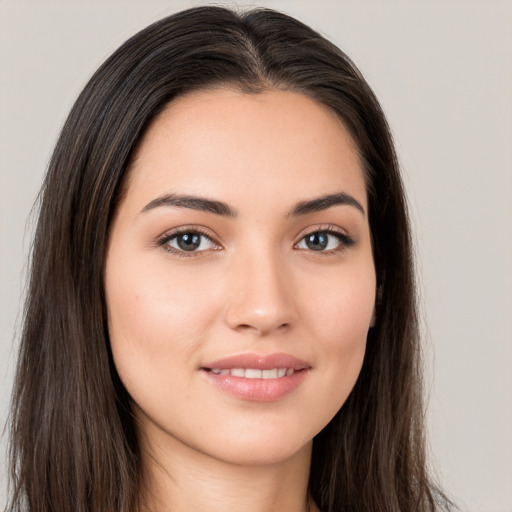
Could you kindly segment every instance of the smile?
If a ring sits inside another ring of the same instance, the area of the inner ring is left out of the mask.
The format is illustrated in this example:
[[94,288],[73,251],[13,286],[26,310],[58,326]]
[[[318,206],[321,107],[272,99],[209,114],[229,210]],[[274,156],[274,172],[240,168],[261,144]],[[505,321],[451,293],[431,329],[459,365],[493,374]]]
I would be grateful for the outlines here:
[[245,369],[241,368],[223,369],[213,368],[208,371],[218,375],[231,375],[237,377],[242,377],[248,379],[275,379],[293,375],[296,370],[293,368],[277,368],[261,370],[254,368],[249,368]]
[[295,391],[307,376],[312,368],[308,363],[290,355],[281,353],[269,354],[271,355],[242,354],[233,356],[212,362],[200,368],[201,372],[216,389],[235,397],[246,401],[263,402],[275,401],[283,398]]

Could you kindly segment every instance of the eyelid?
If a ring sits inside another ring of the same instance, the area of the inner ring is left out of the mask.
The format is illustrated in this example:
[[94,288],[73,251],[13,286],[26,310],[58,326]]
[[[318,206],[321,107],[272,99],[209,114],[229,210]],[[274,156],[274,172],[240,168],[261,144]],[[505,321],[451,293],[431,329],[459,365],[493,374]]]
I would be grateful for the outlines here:
[[[196,225],[187,225],[183,226],[180,226],[166,231],[161,235],[156,238],[155,246],[160,247],[167,252],[182,257],[198,257],[212,250],[218,250],[223,247],[212,234],[204,227]],[[189,233],[196,233],[208,239],[216,247],[212,249],[197,251],[192,251],[188,252],[174,248],[167,244],[171,239],[182,234],[186,234]]]
[[[349,235],[346,230],[343,229],[338,226],[331,224],[322,224],[324,225],[310,226],[304,230],[298,235],[297,240],[294,244],[294,248],[307,236],[316,233],[326,233],[336,235],[339,237],[340,247],[334,250],[322,251],[318,251],[318,254],[323,254],[325,255],[332,254],[343,251],[355,244],[354,238]],[[305,249],[296,249],[299,250],[307,250]]]
[[322,232],[330,232],[335,233],[347,238],[351,238],[347,231],[343,229],[338,226],[331,224],[320,224],[322,225],[311,226],[307,228],[300,232],[295,243],[296,244],[306,236],[313,233]]
[[[182,257],[198,257],[213,250],[215,251],[223,248],[214,235],[205,227],[196,225],[184,225],[166,231],[156,239],[155,245],[172,254]],[[340,244],[339,248],[323,251],[318,251],[318,254],[328,255],[342,251],[355,244],[355,240],[343,229],[338,226],[331,224],[322,224],[324,225],[311,226],[303,230],[298,236],[296,241],[293,245],[294,249],[306,236],[320,232],[338,235]],[[187,233],[196,233],[208,239],[215,247],[212,249],[207,249],[199,251],[191,251],[189,252],[171,247],[168,243],[172,238]],[[307,250],[305,249],[296,249],[299,250]]]

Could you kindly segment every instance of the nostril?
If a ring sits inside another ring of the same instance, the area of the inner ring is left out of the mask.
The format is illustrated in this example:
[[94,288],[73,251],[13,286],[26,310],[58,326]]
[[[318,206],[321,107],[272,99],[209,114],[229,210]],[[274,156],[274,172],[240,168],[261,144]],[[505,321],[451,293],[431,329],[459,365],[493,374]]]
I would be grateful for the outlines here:
[[293,301],[284,301],[274,304],[270,299],[250,300],[247,298],[232,301],[227,304],[224,313],[224,319],[230,328],[241,333],[256,333],[263,335],[272,332],[284,332],[291,328],[298,319],[298,312],[295,308]]
[[240,323],[235,327],[240,331],[253,331],[257,332],[261,335],[271,332],[282,331],[286,330],[290,327],[290,323],[283,323],[279,325],[275,326],[269,325],[263,325],[262,323],[254,324],[254,325],[246,323]]

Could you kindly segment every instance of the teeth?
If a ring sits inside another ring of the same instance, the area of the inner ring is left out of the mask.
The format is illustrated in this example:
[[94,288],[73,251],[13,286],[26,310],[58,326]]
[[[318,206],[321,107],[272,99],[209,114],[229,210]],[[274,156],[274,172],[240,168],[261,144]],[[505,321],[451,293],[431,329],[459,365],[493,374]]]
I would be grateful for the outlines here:
[[237,377],[243,377],[249,379],[274,379],[293,375],[295,371],[293,368],[276,368],[264,370],[254,369],[249,368],[245,369],[241,368],[225,369],[212,368],[210,371],[215,374],[220,375],[226,375],[230,374]]
[[258,378],[262,378],[262,371],[257,369],[246,369],[245,372],[245,378],[254,379]]
[[263,370],[262,373],[262,377],[266,379],[274,379],[278,377],[278,369],[276,368],[277,369]]

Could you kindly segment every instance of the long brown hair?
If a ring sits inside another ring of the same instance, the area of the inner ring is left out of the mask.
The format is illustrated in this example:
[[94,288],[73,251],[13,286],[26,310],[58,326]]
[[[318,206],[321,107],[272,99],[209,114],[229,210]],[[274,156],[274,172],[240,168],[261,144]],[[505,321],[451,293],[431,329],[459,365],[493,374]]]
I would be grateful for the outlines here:
[[427,511],[448,510],[449,502],[428,477],[425,452],[419,340],[410,233],[403,188],[391,136],[380,105],[359,71],[342,51],[303,23],[274,10],[258,9],[237,13],[221,7],[199,7],[180,12],[151,25],[128,40],[99,68],[78,98],[64,126],[53,155],[40,196],[40,212],[33,248],[30,279],[11,415],[11,454],[12,499],[8,510],[38,512],[135,512],[143,491],[139,447],[127,393],[119,379],[110,352],[103,284],[103,267],[110,222],[121,195],[130,159],[149,124],[174,98],[189,91],[228,84],[252,95],[270,89],[292,90],[305,94],[335,111],[351,133],[364,163],[370,222],[378,280],[377,321],[369,333],[363,368],[353,391],[337,415],[314,439],[309,492],[323,512]]

